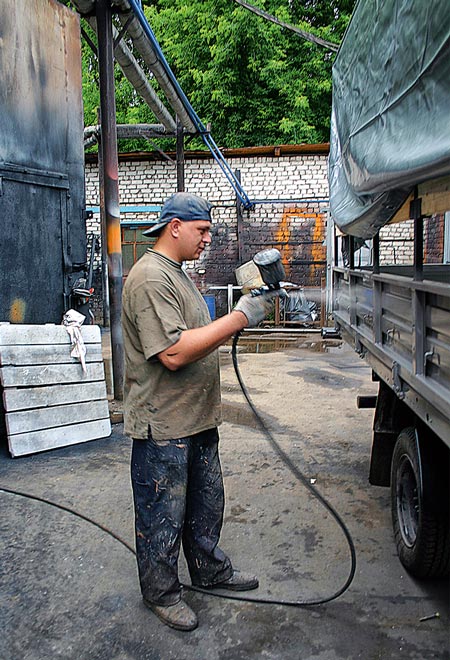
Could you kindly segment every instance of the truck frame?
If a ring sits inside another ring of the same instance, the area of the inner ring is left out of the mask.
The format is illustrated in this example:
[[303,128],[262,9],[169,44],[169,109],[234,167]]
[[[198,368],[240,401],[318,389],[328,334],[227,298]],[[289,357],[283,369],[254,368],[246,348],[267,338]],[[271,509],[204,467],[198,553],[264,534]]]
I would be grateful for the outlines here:
[[367,360],[379,385],[373,428],[373,441],[369,479],[371,484],[391,487],[392,515],[395,538],[400,559],[409,571],[418,577],[448,575],[449,566],[449,497],[450,393],[450,265],[423,264],[423,218],[433,213],[450,209],[450,177],[417,187],[413,198],[406,203],[393,220],[414,216],[414,266],[379,266],[379,233],[373,239],[373,264],[369,267],[355,267],[355,241],[350,237],[349,266],[333,268],[333,314],[336,326],[359,355]]

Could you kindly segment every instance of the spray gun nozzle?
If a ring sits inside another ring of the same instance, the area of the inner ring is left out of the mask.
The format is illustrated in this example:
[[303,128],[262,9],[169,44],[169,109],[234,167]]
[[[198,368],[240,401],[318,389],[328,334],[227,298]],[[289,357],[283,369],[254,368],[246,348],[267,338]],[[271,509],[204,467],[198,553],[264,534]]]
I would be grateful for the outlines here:
[[252,261],[246,263],[239,267],[235,272],[237,283],[242,286],[243,292],[250,292],[254,295],[260,295],[268,291],[276,291],[280,290],[280,283],[285,279],[285,275],[280,252],[274,248],[270,248],[259,252],[254,256]]

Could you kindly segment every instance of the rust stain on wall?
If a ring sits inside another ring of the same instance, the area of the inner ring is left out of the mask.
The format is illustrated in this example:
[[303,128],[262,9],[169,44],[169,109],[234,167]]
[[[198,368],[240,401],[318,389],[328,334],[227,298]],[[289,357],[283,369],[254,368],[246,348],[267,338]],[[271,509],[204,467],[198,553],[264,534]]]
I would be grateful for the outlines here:
[[12,323],[23,323],[25,317],[26,303],[23,299],[17,298],[13,300],[13,301],[10,307],[9,316],[9,321]]

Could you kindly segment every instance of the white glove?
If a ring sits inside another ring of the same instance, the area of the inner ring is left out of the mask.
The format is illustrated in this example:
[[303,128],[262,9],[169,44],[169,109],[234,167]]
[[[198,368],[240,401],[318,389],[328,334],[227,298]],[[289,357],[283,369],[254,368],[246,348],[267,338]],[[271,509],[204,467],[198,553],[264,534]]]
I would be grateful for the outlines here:
[[273,300],[279,295],[279,291],[269,291],[253,297],[251,294],[246,294],[241,297],[234,308],[234,311],[241,311],[247,318],[249,327],[255,327],[270,314],[273,308]]

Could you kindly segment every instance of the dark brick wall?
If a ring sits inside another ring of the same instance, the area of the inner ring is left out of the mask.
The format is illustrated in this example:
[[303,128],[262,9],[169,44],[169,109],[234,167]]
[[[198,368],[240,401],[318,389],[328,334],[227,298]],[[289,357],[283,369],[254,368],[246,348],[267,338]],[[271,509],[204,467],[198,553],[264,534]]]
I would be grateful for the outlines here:
[[438,214],[429,219],[425,219],[424,224],[424,263],[443,263],[444,245],[444,238],[445,216],[442,214]]

